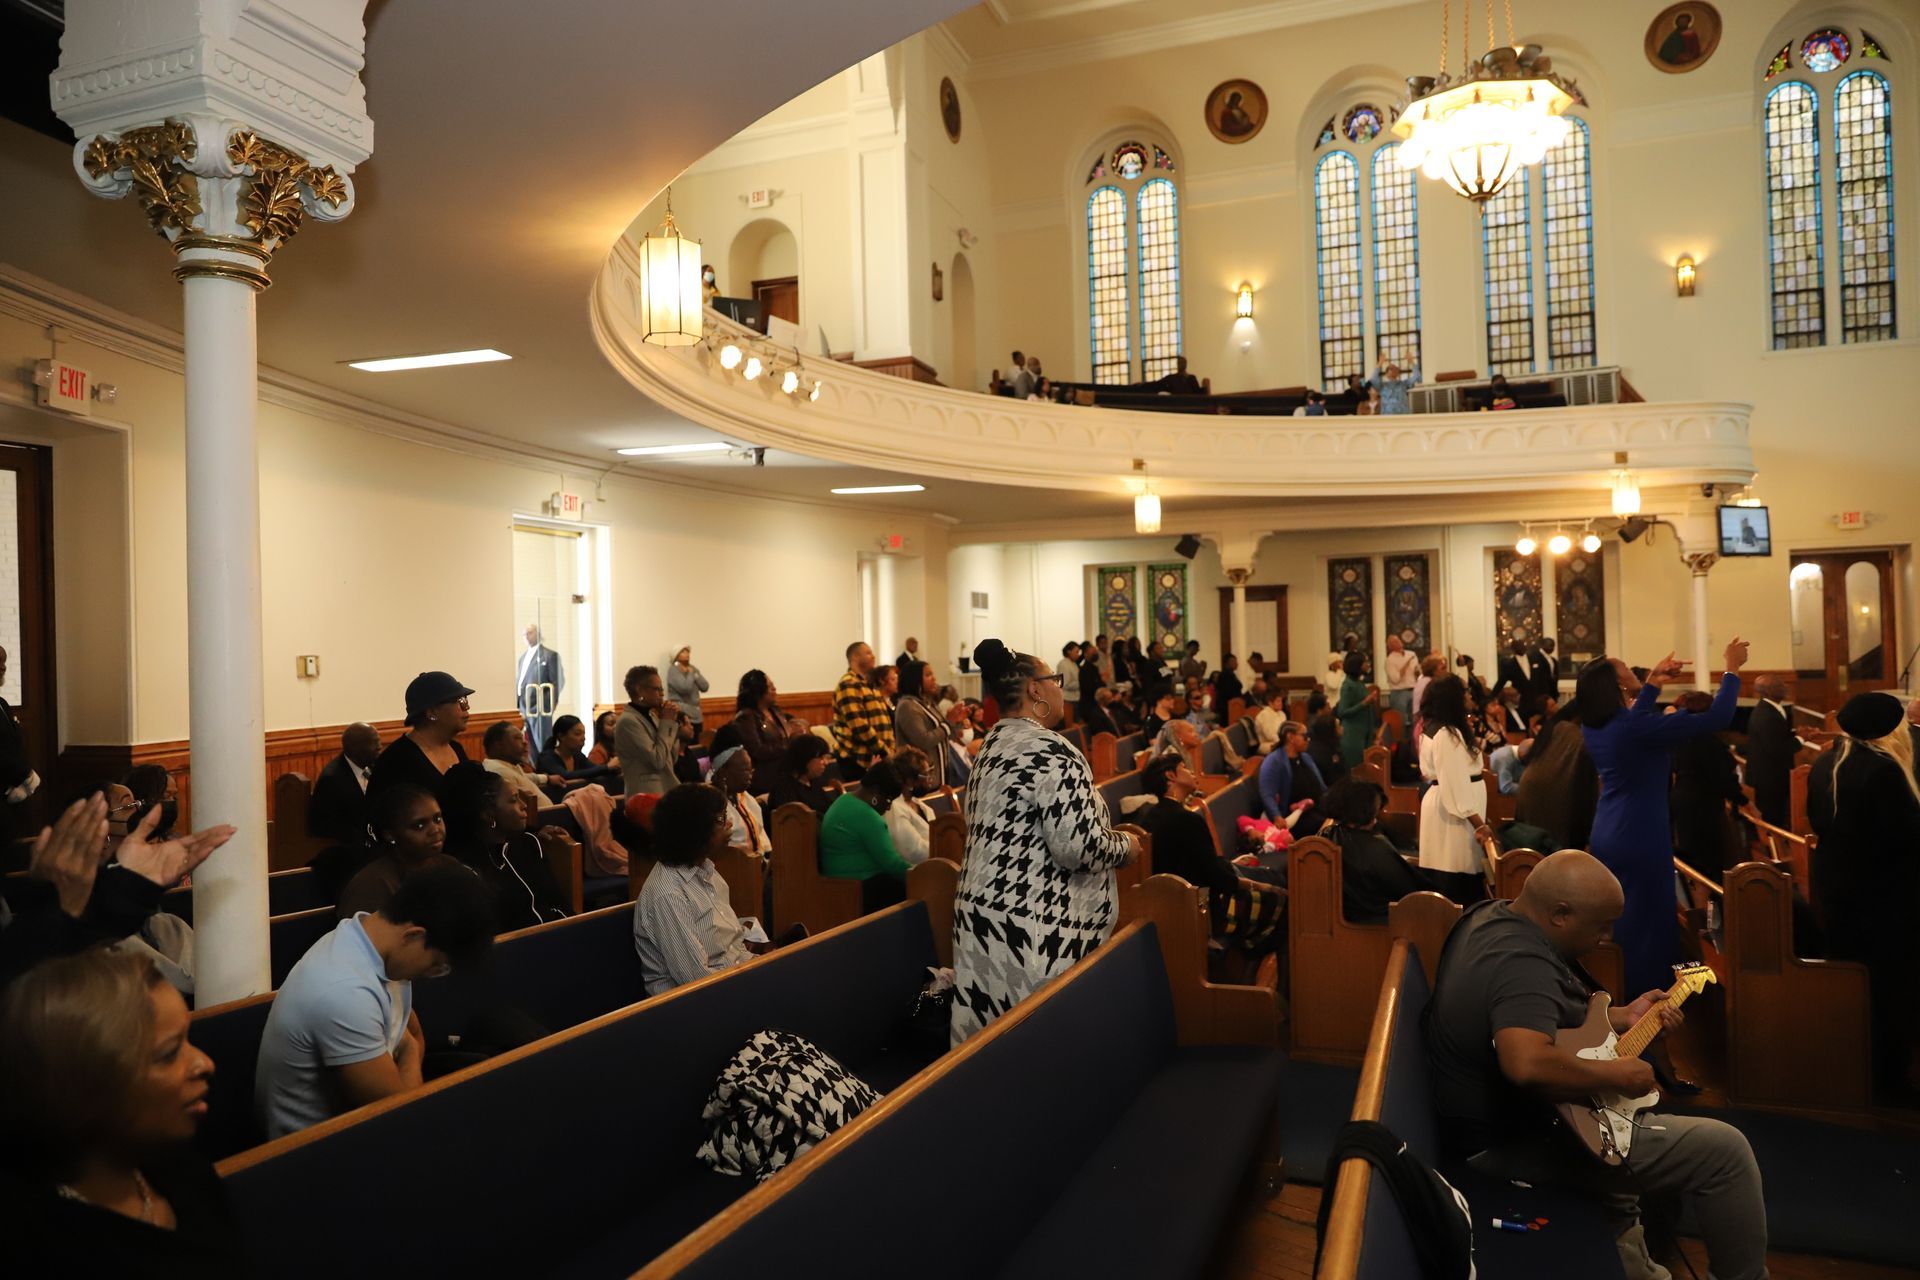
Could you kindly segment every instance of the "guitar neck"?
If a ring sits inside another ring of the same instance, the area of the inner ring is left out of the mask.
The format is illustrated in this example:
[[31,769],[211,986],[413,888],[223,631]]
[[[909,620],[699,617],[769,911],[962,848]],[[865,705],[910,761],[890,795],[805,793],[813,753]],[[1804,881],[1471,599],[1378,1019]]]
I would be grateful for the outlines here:
[[[1639,1056],[1660,1032],[1660,1005],[1656,1004],[1627,1031],[1619,1036],[1616,1043],[1617,1056],[1624,1059]],[[1691,996],[1691,989],[1685,981],[1678,981],[1666,991],[1666,1003],[1678,1008]]]

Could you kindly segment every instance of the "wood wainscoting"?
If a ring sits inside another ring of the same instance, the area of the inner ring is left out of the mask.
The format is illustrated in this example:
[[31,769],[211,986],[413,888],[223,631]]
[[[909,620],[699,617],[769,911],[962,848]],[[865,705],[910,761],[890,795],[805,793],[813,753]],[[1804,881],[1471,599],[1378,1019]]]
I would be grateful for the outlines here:
[[[125,745],[70,744],[60,753],[61,805],[95,783],[117,780],[135,765],[156,764],[166,767],[178,786],[182,827],[191,830],[190,744],[186,739]],[[299,772],[311,780],[339,753],[344,724],[270,731],[266,735],[266,773],[262,783],[267,789],[270,820],[273,815],[272,782],[287,772]],[[813,725],[831,722],[832,691],[781,695],[781,708]],[[482,739],[487,728],[497,721],[520,719],[518,710],[472,713],[460,742],[469,759],[484,759]],[[701,699],[707,736],[734,715],[734,697],[710,697]],[[391,743],[407,731],[401,720],[373,721],[384,745]],[[620,710],[620,704],[597,710]]]

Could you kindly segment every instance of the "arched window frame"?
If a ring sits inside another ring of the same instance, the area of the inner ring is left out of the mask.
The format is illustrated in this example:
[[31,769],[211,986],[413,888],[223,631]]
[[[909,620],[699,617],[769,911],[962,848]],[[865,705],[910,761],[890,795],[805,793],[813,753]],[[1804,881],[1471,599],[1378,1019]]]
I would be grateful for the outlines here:
[[[1081,336],[1091,381],[1112,385],[1151,380],[1174,371],[1183,338],[1183,301],[1181,293],[1180,203],[1183,168],[1177,152],[1162,131],[1144,126],[1110,130],[1099,145],[1086,150],[1071,179],[1079,210],[1079,249],[1087,281],[1086,328]],[[1108,190],[1119,195],[1121,255],[1116,265],[1109,240],[1102,258],[1097,239],[1103,224],[1095,222],[1095,199]],[[1148,159],[1140,173],[1130,177],[1118,171],[1112,157],[1127,143],[1140,143]]]
[[1595,367],[1599,362],[1598,297],[1594,250],[1597,237],[1592,178],[1594,162],[1591,125],[1580,111],[1569,111],[1570,132],[1540,164],[1525,167],[1483,209],[1480,228],[1485,359],[1488,374],[1528,374],[1544,367],[1555,370]]
[[[1903,78],[1916,50],[1903,31],[1883,16],[1847,9],[1797,13],[1774,27],[1755,62],[1760,125],[1759,164],[1766,229],[1767,345],[1772,352],[1900,340],[1902,332],[1913,333],[1911,314],[1903,318],[1897,285],[1903,223],[1913,223],[1911,201],[1903,219],[1896,153],[1911,161],[1912,141],[1896,145],[1896,114],[1911,117],[1911,84]],[[1789,224],[1776,185],[1776,170],[1786,158],[1804,160],[1809,151],[1817,168],[1811,190],[1818,219],[1817,233]],[[1812,106],[1811,146],[1801,143],[1791,157],[1783,157],[1771,120],[1783,92],[1808,95]],[[1849,43],[1847,60],[1822,71],[1809,68],[1802,48],[1809,35],[1828,28],[1841,32]],[[1871,84],[1884,88],[1878,129],[1858,130],[1857,103],[1848,103],[1850,90]],[[1782,271],[1781,253],[1803,252],[1798,278]],[[1879,188],[1885,196],[1863,205],[1858,198]],[[1881,35],[1897,38],[1883,49]]]
[[[1364,87],[1349,88],[1327,101],[1335,104],[1325,126],[1306,137],[1311,160],[1305,175],[1312,201],[1312,247],[1316,279],[1315,354],[1323,386],[1340,389],[1349,375],[1368,377],[1385,356],[1408,368],[1418,368],[1421,359],[1420,200],[1418,173],[1399,168],[1396,142],[1390,134],[1392,92]],[[1372,106],[1383,127],[1371,138],[1349,136],[1348,123],[1360,108]],[[1351,164],[1351,201],[1343,181],[1337,191],[1324,185]]]

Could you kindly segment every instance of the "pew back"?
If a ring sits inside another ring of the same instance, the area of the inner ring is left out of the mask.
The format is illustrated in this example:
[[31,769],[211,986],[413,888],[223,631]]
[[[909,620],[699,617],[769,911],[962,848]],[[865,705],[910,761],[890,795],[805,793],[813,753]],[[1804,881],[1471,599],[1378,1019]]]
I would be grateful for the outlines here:
[[863,903],[861,881],[824,875],[820,870],[818,847],[820,818],[809,806],[796,802],[779,807],[768,821],[772,846],[773,920],[767,932],[776,937],[796,923],[803,923],[816,934],[860,917]]

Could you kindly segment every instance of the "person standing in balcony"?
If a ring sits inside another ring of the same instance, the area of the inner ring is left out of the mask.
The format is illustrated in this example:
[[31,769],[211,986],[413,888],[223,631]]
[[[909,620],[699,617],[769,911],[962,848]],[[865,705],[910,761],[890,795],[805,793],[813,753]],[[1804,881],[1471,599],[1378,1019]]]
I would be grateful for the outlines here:
[[1016,350],[1011,353],[1011,371],[1004,380],[1004,385],[1008,388],[1007,393],[1017,400],[1025,400],[1033,389],[1035,374],[1028,369],[1026,358],[1021,351]]
[[1378,387],[1380,394],[1379,414],[1402,415],[1411,413],[1410,400],[1410,390],[1420,382],[1418,366],[1404,370],[1397,364],[1383,355],[1379,367]]

